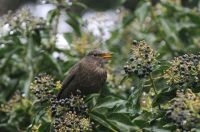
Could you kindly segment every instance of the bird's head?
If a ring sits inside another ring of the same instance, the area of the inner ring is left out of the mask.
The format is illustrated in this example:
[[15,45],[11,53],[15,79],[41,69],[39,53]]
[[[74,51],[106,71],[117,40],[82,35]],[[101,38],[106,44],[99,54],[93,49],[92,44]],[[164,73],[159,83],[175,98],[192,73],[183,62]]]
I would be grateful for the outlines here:
[[90,51],[87,55],[88,58],[92,58],[90,59],[93,60],[97,61],[101,63],[105,63],[106,62],[112,58],[112,54],[108,52],[106,52],[99,50],[94,50]]
[[94,51],[90,51],[87,56],[94,58],[100,59],[109,60],[112,58],[112,54],[108,52],[100,51],[102,50],[92,50]]

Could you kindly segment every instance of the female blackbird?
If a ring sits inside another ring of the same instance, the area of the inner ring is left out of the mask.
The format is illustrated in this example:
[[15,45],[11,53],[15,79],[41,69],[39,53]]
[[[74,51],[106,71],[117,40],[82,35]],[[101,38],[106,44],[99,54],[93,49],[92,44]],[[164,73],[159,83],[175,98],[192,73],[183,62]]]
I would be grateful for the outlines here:
[[105,69],[104,68],[104,63],[108,61],[107,60],[111,59],[111,54],[109,53],[103,52],[99,50],[94,50],[90,52],[82,59],[70,69],[68,74],[64,80],[62,84],[61,90],[58,94],[57,98],[59,99],[68,97],[72,94],[76,93],[77,90],[80,90],[82,95],[87,95],[93,93],[99,92],[100,89],[105,85],[107,77],[107,73]]

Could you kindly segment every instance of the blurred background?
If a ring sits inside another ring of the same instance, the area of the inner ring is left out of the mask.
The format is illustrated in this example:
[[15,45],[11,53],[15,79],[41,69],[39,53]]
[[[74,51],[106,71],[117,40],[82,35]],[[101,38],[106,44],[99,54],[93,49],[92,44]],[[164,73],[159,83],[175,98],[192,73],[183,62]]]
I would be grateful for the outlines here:
[[[0,0],[0,92],[0,102],[2,105],[10,101],[16,93],[22,98],[26,98],[29,100],[20,104],[14,108],[9,108],[8,112],[0,112],[0,130],[7,131],[26,131],[32,121],[33,114],[32,109],[33,100],[29,88],[36,75],[44,72],[50,74],[57,80],[62,80],[67,73],[68,69],[92,49],[97,48],[114,52],[112,61],[107,65],[108,73],[108,85],[112,94],[118,94],[122,97],[126,97],[127,90],[130,90],[134,81],[130,80],[123,84],[118,83],[126,76],[123,68],[126,63],[133,40],[144,40],[154,49],[159,53],[158,59],[164,61],[169,60],[176,56],[182,55],[186,53],[192,53],[197,54],[200,50],[200,0],[100,0],[13,0]],[[24,124],[24,119],[27,122]]]

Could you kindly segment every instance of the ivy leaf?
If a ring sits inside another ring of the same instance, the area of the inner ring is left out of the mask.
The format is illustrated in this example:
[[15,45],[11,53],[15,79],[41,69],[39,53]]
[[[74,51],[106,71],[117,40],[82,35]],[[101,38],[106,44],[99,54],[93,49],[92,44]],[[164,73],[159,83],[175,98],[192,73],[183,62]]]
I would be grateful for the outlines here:
[[52,23],[55,18],[59,16],[59,11],[56,7],[56,9],[50,10],[48,13],[47,17],[47,21],[50,25]]

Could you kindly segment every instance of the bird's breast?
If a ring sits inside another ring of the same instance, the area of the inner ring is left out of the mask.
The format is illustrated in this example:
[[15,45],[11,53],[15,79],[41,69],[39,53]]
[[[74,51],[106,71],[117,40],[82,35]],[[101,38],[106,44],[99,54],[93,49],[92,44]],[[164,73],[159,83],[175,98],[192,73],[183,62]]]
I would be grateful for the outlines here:
[[99,66],[93,64],[89,64],[88,62],[87,67],[85,64],[84,67],[80,68],[80,74],[79,79],[81,83],[80,85],[82,85],[79,87],[83,87],[86,88],[91,91],[99,91],[100,88],[102,88],[106,81],[107,75],[107,73],[105,69]]

